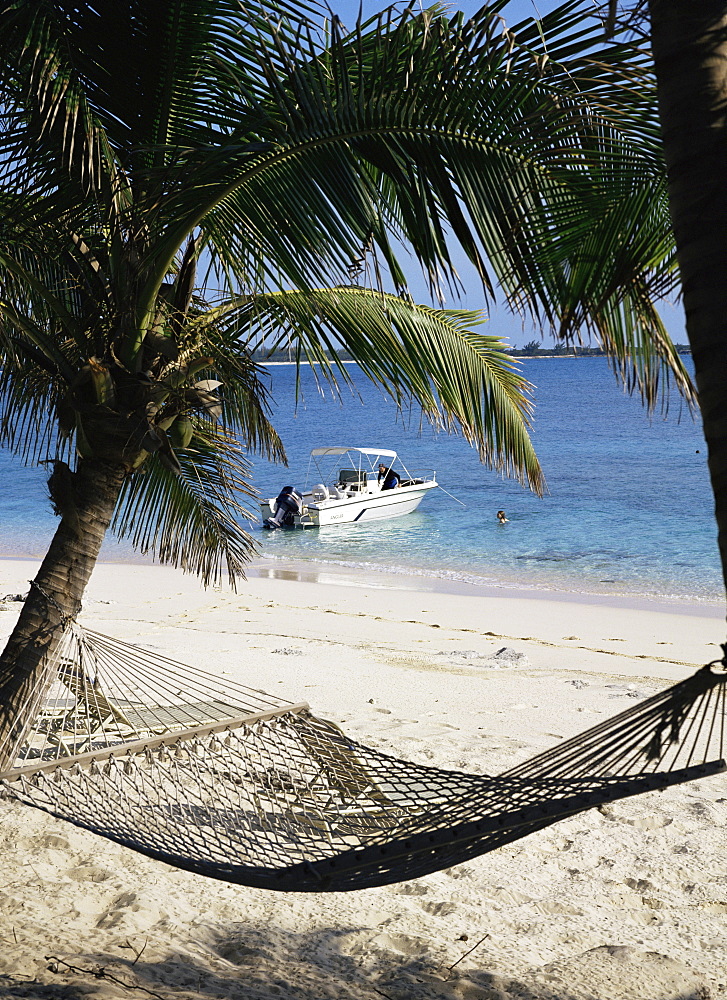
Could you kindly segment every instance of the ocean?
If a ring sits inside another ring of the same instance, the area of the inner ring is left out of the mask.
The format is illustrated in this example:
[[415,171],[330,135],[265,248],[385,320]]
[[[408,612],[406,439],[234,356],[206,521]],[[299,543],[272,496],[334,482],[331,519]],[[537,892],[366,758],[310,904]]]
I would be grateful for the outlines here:
[[[355,389],[342,389],[340,399],[317,389],[314,369],[303,368],[297,401],[293,365],[271,365],[268,369],[274,407],[273,420],[287,448],[289,468],[255,460],[254,484],[263,496],[275,496],[283,485],[305,486],[310,449],[321,444],[396,449],[411,472],[435,469],[443,490],[430,491],[415,514],[377,523],[269,533],[251,524],[261,560],[311,563],[425,577],[431,581],[543,591],[681,599],[711,603],[723,601],[712,500],[701,428],[674,393],[667,416],[646,414],[638,397],[625,394],[603,357],[522,359],[525,376],[536,386],[533,438],[549,487],[543,499],[481,465],[474,450],[462,439],[421,426],[418,411],[397,414],[396,406],[349,365]],[[54,528],[41,468],[27,468],[0,451],[0,556],[37,557],[43,554]],[[141,560],[125,545],[108,542],[102,559]],[[509,523],[498,524],[497,510],[505,509]],[[314,468],[309,483],[320,481]]]

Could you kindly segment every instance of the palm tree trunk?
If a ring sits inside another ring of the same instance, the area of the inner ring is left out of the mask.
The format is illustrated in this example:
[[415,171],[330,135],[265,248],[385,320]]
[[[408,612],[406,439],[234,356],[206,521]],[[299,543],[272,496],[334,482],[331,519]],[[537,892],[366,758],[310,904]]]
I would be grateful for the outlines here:
[[27,728],[32,722],[32,700],[39,690],[47,688],[53,678],[42,676],[49,660],[62,637],[64,625],[79,613],[83,593],[96,561],[115,508],[126,472],[124,466],[112,466],[96,460],[80,460],[75,475],[66,468],[62,486],[54,494],[56,504],[62,506],[62,518],[21,612],[19,619],[0,658],[0,772],[5,770],[14,757]]
[[660,118],[669,179],[669,196],[681,274],[688,335],[691,345],[715,503],[723,576],[727,588],[727,0],[649,0]]

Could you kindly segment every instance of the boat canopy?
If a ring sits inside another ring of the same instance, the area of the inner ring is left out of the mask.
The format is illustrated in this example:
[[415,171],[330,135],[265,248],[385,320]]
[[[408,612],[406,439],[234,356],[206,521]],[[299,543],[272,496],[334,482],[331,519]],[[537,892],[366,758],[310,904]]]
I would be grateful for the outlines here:
[[342,455],[351,452],[372,456],[396,458],[398,454],[394,451],[374,448],[365,448],[335,446],[331,447],[323,447],[311,449],[311,457],[317,457],[329,455]]

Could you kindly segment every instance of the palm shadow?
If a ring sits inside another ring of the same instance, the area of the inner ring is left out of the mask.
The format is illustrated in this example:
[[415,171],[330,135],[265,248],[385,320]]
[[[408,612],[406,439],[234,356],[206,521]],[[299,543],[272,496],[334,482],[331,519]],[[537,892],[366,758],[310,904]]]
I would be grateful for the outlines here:
[[299,933],[277,929],[273,940],[268,927],[245,926],[206,942],[209,962],[178,954],[164,961],[132,960],[105,955],[68,958],[69,965],[89,970],[83,974],[64,972],[54,974],[49,970],[43,982],[21,983],[0,975],[0,996],[9,1000],[87,1000],[91,997],[117,996],[116,990],[170,1000],[182,996],[186,1000],[343,1000],[487,1000],[576,1000],[573,995],[557,994],[539,984],[529,984],[488,971],[485,965],[450,970],[427,955],[407,956],[375,946],[358,947],[351,942],[361,934],[359,928],[331,929]]

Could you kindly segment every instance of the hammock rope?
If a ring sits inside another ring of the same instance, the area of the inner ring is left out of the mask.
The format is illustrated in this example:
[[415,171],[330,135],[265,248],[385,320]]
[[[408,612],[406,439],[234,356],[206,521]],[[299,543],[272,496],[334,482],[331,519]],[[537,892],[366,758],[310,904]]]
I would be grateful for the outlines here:
[[498,776],[471,775],[403,761],[352,741],[334,724],[314,716],[306,703],[292,703],[66,622],[61,643],[43,675],[55,679],[33,695],[36,718],[13,753],[14,765],[0,777],[4,793],[151,857],[200,874],[240,884],[289,891],[345,891],[406,880],[457,864],[594,806],[724,771],[725,670],[711,663],[691,677]]

